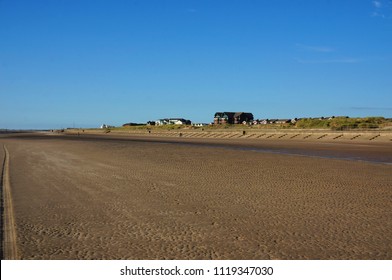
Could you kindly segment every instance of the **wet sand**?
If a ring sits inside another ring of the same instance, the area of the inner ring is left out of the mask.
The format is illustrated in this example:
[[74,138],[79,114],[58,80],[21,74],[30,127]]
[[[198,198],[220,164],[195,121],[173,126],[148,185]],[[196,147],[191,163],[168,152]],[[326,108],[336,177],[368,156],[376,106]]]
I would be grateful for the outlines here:
[[[189,139],[128,137],[64,136],[26,135],[22,136],[2,137],[0,142],[9,152],[9,169],[17,237],[16,242],[19,257],[23,259],[392,259],[392,185],[391,144],[354,144],[303,143],[292,141],[247,141],[224,139]],[[0,152],[1,160],[5,152]]]

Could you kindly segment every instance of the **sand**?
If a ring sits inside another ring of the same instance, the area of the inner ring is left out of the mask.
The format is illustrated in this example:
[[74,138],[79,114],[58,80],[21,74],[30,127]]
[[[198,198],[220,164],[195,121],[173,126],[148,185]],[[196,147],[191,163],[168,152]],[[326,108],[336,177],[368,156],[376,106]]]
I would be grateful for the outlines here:
[[[392,186],[391,143],[368,145],[325,145],[283,141],[277,146],[276,141],[241,144],[240,140],[200,140],[156,139],[151,141],[135,136],[124,138],[45,136],[27,136],[0,137],[0,146],[5,145],[9,153],[9,167],[18,254],[21,259],[392,259]],[[276,153],[278,149],[290,152]],[[0,152],[1,160],[5,152]],[[268,147],[272,152],[265,152]]]

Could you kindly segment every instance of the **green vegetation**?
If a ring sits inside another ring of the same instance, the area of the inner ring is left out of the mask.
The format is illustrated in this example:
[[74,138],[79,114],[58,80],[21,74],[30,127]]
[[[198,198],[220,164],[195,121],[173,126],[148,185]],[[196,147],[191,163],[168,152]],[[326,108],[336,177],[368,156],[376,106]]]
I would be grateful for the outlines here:
[[392,121],[390,119],[386,119],[382,117],[374,117],[358,118],[338,117],[333,118],[325,119],[308,118],[302,119],[298,121],[295,125],[295,127],[305,129],[310,129],[314,128],[323,129],[342,130],[363,129],[376,129],[392,125]]
[[139,130],[168,130],[183,129],[192,128],[192,126],[188,125],[163,125],[159,126],[149,125],[139,125],[135,126],[124,126],[112,128],[112,130],[120,131]]

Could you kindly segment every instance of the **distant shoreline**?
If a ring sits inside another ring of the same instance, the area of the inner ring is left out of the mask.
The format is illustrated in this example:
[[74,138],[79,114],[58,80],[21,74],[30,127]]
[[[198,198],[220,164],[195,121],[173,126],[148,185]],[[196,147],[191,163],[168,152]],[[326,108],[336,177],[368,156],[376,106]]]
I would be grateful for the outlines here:
[[392,143],[392,130],[387,129],[383,130],[381,129],[363,130],[357,129],[353,130],[339,131],[328,129],[284,129],[280,128],[272,129],[250,128],[246,127],[242,128],[236,127],[226,129],[210,128],[197,128],[187,127],[167,128],[146,127],[142,129],[138,128],[120,128],[104,129],[94,128],[86,129],[78,128],[46,130],[8,130],[0,129],[0,135],[6,136],[8,134],[17,134],[40,133],[58,135],[58,134],[71,135],[100,135],[125,136],[148,137],[163,137],[189,139],[211,139],[254,140],[264,141],[271,140],[279,141],[288,140],[304,141],[331,142],[336,143],[341,142],[356,143],[360,142],[369,143]]
[[152,137],[199,138],[224,139],[271,140],[291,140],[327,142],[340,142],[344,141],[353,142],[363,142],[372,143],[377,142],[392,143],[392,131],[388,130],[362,130],[336,131],[328,129],[251,129],[207,129],[190,129],[180,128],[178,129],[91,129],[68,129],[64,131],[65,134],[76,135],[88,135],[92,134],[97,135],[110,135]]

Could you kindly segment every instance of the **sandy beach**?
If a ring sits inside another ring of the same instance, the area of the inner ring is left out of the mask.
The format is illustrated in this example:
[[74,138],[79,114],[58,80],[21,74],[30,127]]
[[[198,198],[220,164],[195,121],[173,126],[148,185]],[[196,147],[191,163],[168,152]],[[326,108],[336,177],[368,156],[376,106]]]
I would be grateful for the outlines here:
[[118,137],[86,135],[77,136],[34,134],[0,136],[0,162],[4,165],[4,145],[9,153],[9,174],[12,197],[18,258],[25,259],[364,259],[392,259],[392,142],[368,143],[344,143],[314,142],[256,139],[246,141],[239,139],[209,139],[127,136]]

